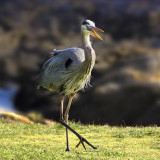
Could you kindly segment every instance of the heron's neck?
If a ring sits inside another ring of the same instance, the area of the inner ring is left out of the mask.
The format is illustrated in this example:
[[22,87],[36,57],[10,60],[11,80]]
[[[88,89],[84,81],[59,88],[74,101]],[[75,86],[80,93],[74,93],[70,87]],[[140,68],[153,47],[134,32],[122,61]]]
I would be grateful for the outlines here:
[[95,54],[95,53],[92,47],[90,39],[90,34],[88,33],[86,33],[82,31],[82,42],[83,48],[85,52],[85,62],[83,63],[85,63],[91,67],[92,68],[93,68],[95,61],[95,57],[96,59]]
[[92,49],[90,38],[90,34],[86,33],[82,31],[82,44],[84,49],[86,49],[88,47]]

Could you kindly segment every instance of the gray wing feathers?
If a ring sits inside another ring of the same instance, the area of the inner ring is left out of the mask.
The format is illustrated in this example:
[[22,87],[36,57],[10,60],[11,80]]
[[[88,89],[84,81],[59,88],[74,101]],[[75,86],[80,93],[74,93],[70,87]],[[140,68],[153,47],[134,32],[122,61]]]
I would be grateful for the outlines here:
[[67,48],[69,49],[61,50],[52,50],[54,51],[50,54],[53,55],[49,60],[45,62],[43,66],[43,70],[49,71],[50,70],[54,70],[58,67],[65,63],[68,58],[72,59],[73,63],[73,65],[74,65],[78,64],[77,65],[81,63],[85,60],[84,50],[80,48]]
[[47,72],[56,70],[57,68],[58,67],[62,65],[65,61],[65,59],[61,57],[57,56],[53,56],[55,57],[52,57],[44,63],[44,64],[42,68],[43,70]]
[[[46,88],[51,88],[54,90],[58,90],[73,73],[77,72],[76,69],[77,71],[79,67],[85,59],[85,57],[84,50],[80,48],[68,48],[70,49],[60,50],[53,50],[52,54],[51,52],[52,57],[44,63],[43,68],[42,66],[43,71],[41,75],[40,81],[40,85]],[[72,63],[70,67],[66,69],[65,67],[65,63],[68,58],[72,59],[73,62]],[[67,76],[68,77],[67,79],[63,76]],[[72,73],[73,69],[75,71]]]

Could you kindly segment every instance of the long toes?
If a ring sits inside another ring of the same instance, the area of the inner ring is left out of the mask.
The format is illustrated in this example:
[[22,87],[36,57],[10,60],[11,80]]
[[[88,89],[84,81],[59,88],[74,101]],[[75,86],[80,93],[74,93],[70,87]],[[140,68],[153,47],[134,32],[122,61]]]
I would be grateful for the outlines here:
[[86,148],[83,142],[83,139],[81,142],[85,150],[86,150]]
[[81,143],[81,141],[79,141],[79,142],[76,146],[77,149]]
[[84,149],[86,150],[86,147],[85,147],[83,139],[79,139],[81,140],[79,142],[76,146],[77,149],[82,142],[82,144]]

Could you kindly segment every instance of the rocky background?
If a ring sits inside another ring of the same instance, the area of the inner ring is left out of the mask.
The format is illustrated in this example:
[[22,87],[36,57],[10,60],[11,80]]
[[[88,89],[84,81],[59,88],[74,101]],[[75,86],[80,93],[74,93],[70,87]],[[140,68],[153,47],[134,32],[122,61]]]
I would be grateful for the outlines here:
[[71,0],[34,0],[30,1],[26,0],[0,0],[0,88],[8,88],[11,83],[19,87],[19,89],[14,99],[14,103],[18,111],[26,113],[32,111],[43,113],[44,116],[55,120],[59,120],[60,101],[57,93],[52,93],[44,89],[36,90],[36,82],[40,73],[43,63],[50,57],[49,53],[54,49],[63,49],[76,46],[81,47],[80,25],[86,18],[95,21],[97,27],[102,29],[106,32],[101,35],[105,41],[99,41],[98,39],[92,38],[94,48],[96,52],[97,56],[96,64],[92,74],[91,87],[85,90],[85,92],[81,91],[76,95],[70,113],[70,118],[85,123],[105,124],[116,125],[160,125],[160,0],[136,0],[132,1],[124,0],[83,0],[79,1]]

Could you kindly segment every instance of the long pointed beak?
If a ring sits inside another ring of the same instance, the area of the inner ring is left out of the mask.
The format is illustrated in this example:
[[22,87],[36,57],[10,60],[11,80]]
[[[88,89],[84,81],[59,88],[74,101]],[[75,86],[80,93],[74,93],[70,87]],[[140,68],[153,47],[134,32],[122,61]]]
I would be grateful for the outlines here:
[[101,40],[103,40],[100,35],[98,35],[96,31],[103,32],[105,32],[101,29],[96,27],[90,26],[88,27],[90,31],[92,36],[94,36],[100,39]]

